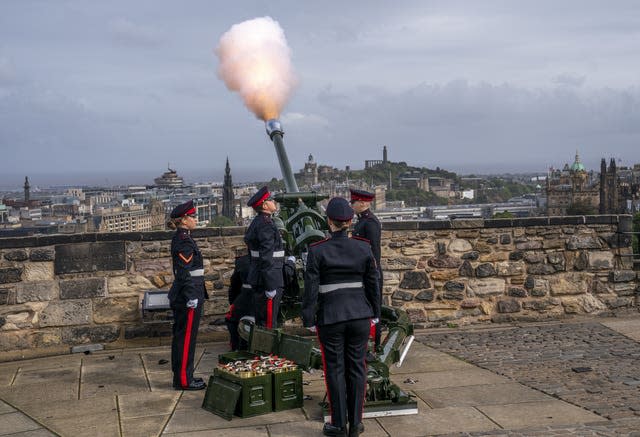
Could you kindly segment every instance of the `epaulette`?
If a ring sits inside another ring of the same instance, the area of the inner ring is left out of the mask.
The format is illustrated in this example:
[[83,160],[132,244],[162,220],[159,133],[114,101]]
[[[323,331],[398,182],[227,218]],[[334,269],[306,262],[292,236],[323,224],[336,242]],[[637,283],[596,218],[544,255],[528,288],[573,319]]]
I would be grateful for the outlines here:
[[317,245],[321,244],[329,240],[329,238],[326,238],[324,239],[310,244],[309,247],[313,247]]
[[351,238],[354,239],[360,240],[366,242],[367,244],[371,244],[371,241],[368,239],[360,236],[354,235],[352,235]]

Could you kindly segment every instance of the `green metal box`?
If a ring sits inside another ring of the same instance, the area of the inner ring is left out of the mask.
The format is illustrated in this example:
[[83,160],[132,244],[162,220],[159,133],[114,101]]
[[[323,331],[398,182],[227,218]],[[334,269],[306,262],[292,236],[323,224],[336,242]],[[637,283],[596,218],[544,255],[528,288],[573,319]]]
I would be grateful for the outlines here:
[[273,373],[273,393],[274,399],[273,401],[274,411],[280,411],[295,408],[299,408],[303,406],[302,373],[303,372],[299,369],[291,371]]
[[237,403],[242,391],[242,386],[226,380],[215,375],[210,377],[202,406],[204,409],[222,417],[227,420],[231,420],[236,408]]
[[313,340],[299,336],[286,334],[282,333],[280,336],[279,347],[279,355],[295,362],[300,367],[306,371],[310,368],[313,344]]
[[230,352],[223,353],[218,355],[218,362],[221,364],[227,364],[231,362],[253,359],[257,356],[255,355],[257,354],[246,351],[234,351]]
[[278,354],[280,331],[276,329],[275,330],[264,328],[254,325],[253,325],[251,330],[249,344],[249,352],[265,355]]
[[228,372],[220,371],[217,367],[214,371],[214,375],[241,387],[240,395],[235,406],[235,414],[240,417],[245,418],[267,413],[273,411],[273,402],[272,375],[268,374],[246,377],[240,377]]

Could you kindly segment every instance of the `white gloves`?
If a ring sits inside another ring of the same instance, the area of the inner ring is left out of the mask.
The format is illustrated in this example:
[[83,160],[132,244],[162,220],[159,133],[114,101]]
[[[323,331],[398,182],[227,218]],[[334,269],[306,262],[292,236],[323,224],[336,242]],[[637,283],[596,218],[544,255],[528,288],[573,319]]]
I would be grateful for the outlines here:
[[268,299],[272,299],[276,296],[277,290],[272,290],[270,291],[265,291],[265,295]]
[[379,323],[379,319],[377,318],[372,318],[371,321],[372,324],[377,325]]
[[192,300],[188,300],[186,304],[187,308],[196,308],[198,305],[198,299],[190,299]]
[[296,259],[295,256],[288,256],[286,260],[295,263]]
[[317,331],[316,326],[310,326],[312,327],[307,327],[307,329],[313,333],[316,333]]

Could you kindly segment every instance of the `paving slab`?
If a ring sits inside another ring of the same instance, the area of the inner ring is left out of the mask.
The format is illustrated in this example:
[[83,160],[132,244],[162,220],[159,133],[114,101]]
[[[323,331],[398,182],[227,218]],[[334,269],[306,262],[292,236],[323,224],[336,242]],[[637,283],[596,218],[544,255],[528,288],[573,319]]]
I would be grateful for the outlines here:
[[83,357],[87,357],[82,354],[70,354],[68,355],[62,355],[12,362],[9,366],[18,365],[22,371],[37,369],[40,370],[59,368],[66,368],[80,365]]
[[[172,384],[173,384],[173,375],[171,369],[163,371],[152,371],[154,372],[147,371],[146,374],[147,381],[151,392],[162,391],[174,391]],[[208,382],[208,377],[204,379]]]
[[30,403],[17,405],[24,413],[46,424],[48,420],[81,417],[91,417],[97,414],[101,414],[110,412],[117,413],[117,405],[115,397],[111,397],[95,398],[52,402],[42,401],[35,401]]
[[119,395],[117,397],[118,407],[121,418],[126,419],[136,418],[148,416],[169,415],[172,413],[180,397],[180,393],[176,391],[171,392],[153,393],[139,393]]
[[601,324],[632,339],[640,342],[640,319],[625,319],[623,320],[616,320],[606,321]]
[[95,414],[88,416],[84,416],[78,415],[71,417],[49,419],[45,424],[51,429],[62,436],[85,437],[120,437],[119,421],[117,411],[112,412]]
[[80,375],[80,366],[76,365],[72,367],[59,367],[47,369],[29,369],[25,370],[21,369],[16,373],[13,383],[14,386],[20,386],[32,384],[45,384],[51,381],[55,381],[61,383],[67,383],[78,384]]
[[422,390],[447,387],[466,386],[489,384],[500,384],[512,381],[506,378],[489,371],[475,367],[471,367],[453,371],[442,371],[417,373],[396,375],[392,375],[391,380],[404,390]]
[[47,384],[33,385],[29,385],[27,390],[24,386],[13,386],[0,388],[0,399],[13,404],[25,404],[42,401],[47,402],[56,402],[60,401],[78,399],[78,392],[79,386],[78,382],[72,383],[47,382]]
[[540,392],[517,383],[504,383],[500,384],[479,385],[439,388],[427,390],[420,390],[414,391],[422,400],[433,408],[439,408],[456,406],[461,407],[465,406],[496,405],[512,404],[526,402],[549,401],[555,400],[553,398]]
[[19,369],[18,366],[13,365],[11,366],[5,366],[0,368],[0,387],[5,387],[11,385]]
[[419,415],[400,416],[379,418],[377,420],[385,431],[391,436],[413,437],[451,433],[472,432],[484,432],[501,429],[498,425],[486,417],[483,413],[472,407],[450,407],[434,409],[430,409],[422,402],[418,400]]
[[522,403],[499,405],[488,405],[478,406],[477,409],[479,410],[505,429],[519,429],[533,426],[548,425],[582,424],[607,421],[601,417],[584,409],[559,400],[550,400],[552,401]]
[[169,415],[157,415],[151,416],[129,418],[121,418],[121,423],[122,437],[159,436],[164,428],[170,417]]
[[212,437],[213,434],[216,437],[268,437],[270,436],[266,426],[249,426],[251,427],[241,428],[217,429],[214,434],[211,430],[207,430],[187,432],[177,434],[164,432],[162,437]]
[[459,359],[447,354],[440,352],[416,342],[414,342],[400,369],[395,364],[390,367],[390,374],[405,374],[465,369],[473,368],[473,366]]
[[84,382],[81,387],[81,391],[80,395],[81,399],[85,399],[95,397],[112,396],[116,394],[120,394],[147,392],[150,391],[146,378],[140,376],[136,377],[129,377],[120,379],[110,378],[105,378],[97,382],[93,380]]
[[233,417],[232,421],[228,421],[208,411],[201,408],[191,409],[176,409],[165,429],[165,433],[178,433],[191,431],[214,430],[229,428],[233,428],[255,426],[262,426],[275,423],[296,422],[307,420],[306,419],[301,409],[296,409],[277,412],[246,418]]
[[14,437],[59,437],[58,435],[52,432],[51,432],[44,428],[41,428],[33,430],[18,433],[14,434],[8,434]]
[[8,404],[4,402],[0,401],[0,414],[8,413],[10,412],[14,412],[15,410],[13,407]]
[[0,414],[0,435],[8,435],[42,428],[39,424],[27,416],[19,412],[12,412],[8,413]]

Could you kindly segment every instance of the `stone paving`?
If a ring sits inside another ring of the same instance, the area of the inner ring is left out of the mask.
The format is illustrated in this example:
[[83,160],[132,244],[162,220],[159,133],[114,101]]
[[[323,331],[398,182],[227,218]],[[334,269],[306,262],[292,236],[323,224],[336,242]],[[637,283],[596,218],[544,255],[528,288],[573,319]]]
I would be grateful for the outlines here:
[[[592,320],[582,323],[565,323],[511,327],[421,331],[403,366],[391,368],[393,382],[416,397],[420,414],[367,419],[365,436],[419,436],[434,435],[467,436],[487,435],[539,436],[562,435],[586,436],[607,435],[640,435],[639,392],[640,370],[636,369],[640,356],[640,318],[620,320]],[[321,371],[304,374],[304,394],[310,396],[301,408],[242,419],[225,420],[202,409],[203,392],[181,392],[172,389],[168,347],[103,351],[86,355],[78,354],[0,363],[0,435],[29,437],[52,436],[169,436],[173,437],[226,436],[321,436],[322,415],[318,403],[325,393]],[[198,347],[198,375],[207,379],[216,363],[218,354],[225,351],[225,344],[205,344]],[[575,372],[578,367],[589,367],[589,371]]]
[[637,319],[623,321],[614,320],[600,323],[593,321],[578,323],[552,323],[534,326],[522,326],[461,332],[448,332],[423,335],[418,337],[423,343],[485,369],[507,377],[518,383],[590,411],[610,420],[597,425],[563,426],[529,430],[527,434],[513,433],[508,435],[640,435],[640,324]]

